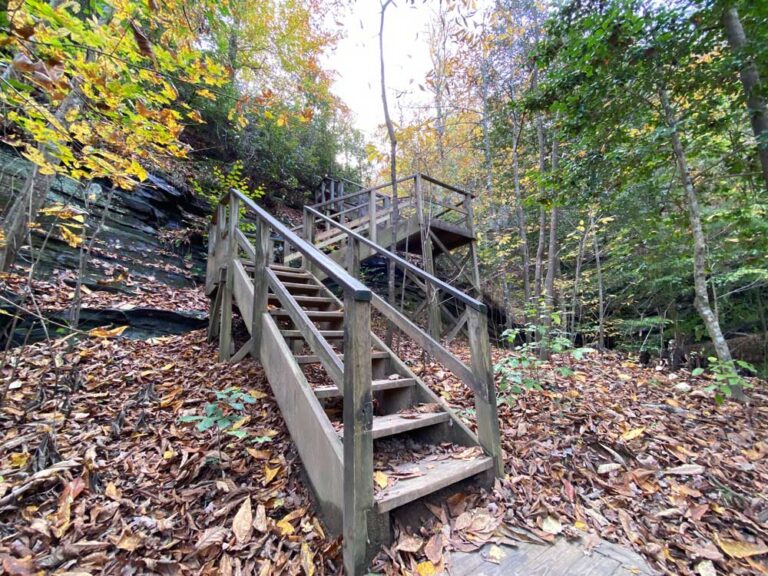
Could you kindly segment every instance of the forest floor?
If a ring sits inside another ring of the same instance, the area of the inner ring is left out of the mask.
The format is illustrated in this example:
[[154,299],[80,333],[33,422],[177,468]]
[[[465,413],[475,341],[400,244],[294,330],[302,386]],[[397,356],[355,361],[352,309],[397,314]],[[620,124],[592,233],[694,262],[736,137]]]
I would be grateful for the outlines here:
[[[301,464],[259,365],[250,359],[232,367],[218,364],[216,348],[206,342],[204,330],[144,341],[119,338],[63,339],[14,349],[3,373],[7,395],[0,411],[0,562],[6,574],[73,573],[333,574],[341,569],[341,541],[326,535],[301,476]],[[390,574],[435,574],[448,567],[450,550],[473,550],[488,542],[513,544],[519,539],[549,544],[558,536],[581,539],[586,552],[603,539],[633,547],[661,572],[672,574],[768,574],[768,396],[764,384],[756,381],[748,404],[716,403],[707,378],[643,367],[616,353],[595,353],[578,360],[562,355],[540,368],[541,388],[510,396],[499,406],[506,474],[491,491],[467,492],[447,500],[417,532],[398,526],[394,545],[380,553],[372,568]],[[400,349],[423,379],[472,425],[472,398],[467,390],[438,365],[426,363],[414,348],[404,345]],[[236,413],[243,439],[180,421],[222,405],[215,393],[235,387],[248,392],[250,400]],[[190,308],[199,307],[200,295],[188,295]],[[455,342],[455,353],[467,356],[466,345]],[[565,366],[573,373],[563,378],[555,369]],[[510,352],[494,349],[496,362]]]

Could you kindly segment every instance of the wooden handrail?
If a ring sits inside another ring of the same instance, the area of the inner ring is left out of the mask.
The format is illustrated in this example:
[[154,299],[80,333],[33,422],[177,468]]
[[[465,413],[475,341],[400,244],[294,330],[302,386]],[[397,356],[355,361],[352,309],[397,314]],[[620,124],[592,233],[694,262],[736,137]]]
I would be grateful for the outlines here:
[[438,289],[444,291],[470,307],[482,313],[486,313],[486,306],[481,302],[430,274],[365,237],[353,231],[341,224],[324,215],[312,207],[305,206],[304,210],[327,222],[331,225],[337,228],[348,236],[366,245],[379,254],[395,262],[399,265],[432,284]]
[[[322,270],[331,278],[346,292],[350,292],[357,301],[371,301],[373,292],[361,282],[348,274],[344,269],[313,245],[307,242],[245,195],[236,190],[233,190],[220,200],[222,204],[228,204],[230,200],[230,194],[241,202],[249,209],[262,221],[305,257],[313,266]],[[217,222],[214,215],[214,224]]]
[[[312,205],[312,208],[320,208],[330,204],[334,204],[346,200],[386,188],[392,185],[392,181],[381,184],[338,197],[316,204]],[[394,181],[399,184],[415,178],[415,174],[410,176],[402,177]],[[390,198],[387,195],[379,194],[385,197]]]
[[473,193],[446,183],[439,180],[435,178],[422,173],[419,173],[422,179],[432,183],[446,189],[472,198],[477,196]]

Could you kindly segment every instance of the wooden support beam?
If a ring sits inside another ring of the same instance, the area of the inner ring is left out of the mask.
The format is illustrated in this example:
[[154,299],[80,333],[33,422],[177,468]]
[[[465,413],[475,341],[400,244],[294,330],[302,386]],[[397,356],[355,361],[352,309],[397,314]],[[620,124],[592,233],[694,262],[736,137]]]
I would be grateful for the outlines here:
[[467,321],[468,315],[468,309],[465,309],[453,326],[446,335],[445,339],[450,342],[452,340],[457,336]]
[[219,338],[219,361],[227,361],[231,355],[232,337],[232,300],[234,277],[234,261],[237,251],[237,245],[235,237],[238,225],[239,211],[239,198],[232,193],[229,204],[229,212],[227,234],[227,273],[225,287],[222,298],[221,323]]
[[220,317],[222,305],[222,297],[226,280],[226,269],[222,268],[217,271],[218,276],[218,280],[217,284],[218,288],[216,292],[209,316],[209,320],[207,336],[207,341],[212,342],[218,336],[220,327]]
[[[415,177],[415,191],[417,215],[420,228],[421,245],[425,271],[434,277],[434,262],[428,222],[425,220],[423,206],[424,205],[421,175],[417,173]],[[428,305],[428,332],[435,340],[439,340],[442,330],[439,303],[437,297],[437,292],[433,284],[428,282],[426,285],[426,298]]]
[[229,360],[229,364],[236,364],[245,359],[245,357],[252,353],[253,340],[251,337]]
[[[303,210],[303,236],[306,241],[311,244],[314,244],[316,232],[315,227],[316,227],[315,218],[310,212]],[[314,274],[314,270],[311,262],[307,257],[302,257],[303,263],[302,267]]]
[[345,573],[352,575],[365,574],[367,566],[368,536],[368,517],[373,507],[373,446],[372,429],[373,409],[371,387],[372,377],[370,323],[371,302],[356,300],[348,293],[344,302],[346,313],[344,326],[345,338],[345,353],[343,386],[344,392],[343,418],[344,424],[343,450],[344,454],[344,495],[343,528],[344,548],[343,553]]
[[252,354],[255,358],[260,359],[263,323],[262,316],[267,311],[268,295],[268,280],[267,273],[269,265],[270,230],[262,220],[257,227],[254,249],[253,292],[253,299],[251,329]]
[[377,197],[375,191],[370,191],[369,204],[368,216],[369,220],[369,239],[375,243],[377,242]]
[[354,278],[358,278],[360,273],[360,263],[361,259],[360,250],[360,244],[355,238],[349,238],[345,256],[347,272]]
[[494,472],[497,477],[503,477],[504,469],[501,448],[499,423],[497,411],[496,389],[493,374],[488,333],[487,318],[485,314],[476,310],[467,308],[468,316],[467,320],[471,355],[472,370],[479,387],[475,392],[475,403],[478,439],[485,452],[494,460]]

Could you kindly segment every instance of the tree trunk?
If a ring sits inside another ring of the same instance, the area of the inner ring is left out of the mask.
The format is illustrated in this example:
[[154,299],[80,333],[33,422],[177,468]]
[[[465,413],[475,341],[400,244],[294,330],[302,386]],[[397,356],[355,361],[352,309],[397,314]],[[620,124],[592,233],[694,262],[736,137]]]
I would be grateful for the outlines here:
[[580,287],[581,271],[586,245],[590,230],[590,225],[585,225],[583,234],[580,240],[577,253],[574,277],[574,282],[571,303],[571,312],[569,330],[571,334],[571,338],[575,343],[576,335],[576,325],[577,309],[579,301]]
[[[757,67],[750,58],[744,57],[739,72],[746,96],[748,112],[753,132],[757,141],[759,162],[761,166],[764,184],[768,189],[768,112],[766,108],[766,103],[760,93],[761,83]],[[740,58],[745,50],[748,42],[736,8],[731,7],[724,10],[722,20],[728,41],[735,54]]]
[[604,288],[601,261],[599,243],[597,233],[597,227],[595,221],[594,214],[590,214],[590,227],[593,232],[593,247],[595,256],[598,287],[598,347],[602,350],[605,346],[605,323],[604,325],[605,315]]
[[[1,227],[5,237],[5,243],[0,250],[0,270],[5,271],[9,270],[16,258],[17,254],[29,232],[29,227],[44,204],[50,187],[54,179],[53,175],[41,174],[38,166],[34,164],[18,195],[13,200]],[[82,102],[76,90],[72,90],[61,103],[55,115],[56,119],[64,126],[68,125],[66,118],[68,113],[79,108]],[[58,165],[60,161],[47,146],[41,146],[40,150],[47,162],[53,165]]]
[[[396,238],[399,217],[398,204],[396,153],[397,142],[393,124],[390,116],[386,91],[384,48],[383,38],[386,8],[391,4],[393,0],[387,0],[381,4],[379,39],[381,92],[383,107],[388,136],[390,143],[390,173],[392,188],[392,212],[391,217],[392,233]],[[388,264],[388,300],[391,305],[395,306],[395,266],[391,260]],[[389,321],[385,339],[388,346],[392,346],[394,330],[394,325]],[[392,246],[393,252],[396,247]]]
[[[553,204],[550,215],[549,241],[548,250],[546,279],[544,285],[544,313],[543,322],[546,332],[546,340],[549,341],[551,334],[555,299],[554,290],[555,279],[559,262],[557,234],[559,212],[556,204]],[[552,155],[551,168],[553,173],[558,170],[559,162],[558,154],[559,152],[559,141],[554,139],[552,147]],[[549,357],[549,350],[545,347],[541,347],[540,354],[543,360]]]
[[[695,296],[694,305],[701,317],[714,346],[718,359],[725,364],[733,361],[728,344],[724,337],[717,317],[712,309],[707,287],[705,254],[706,250],[706,240],[703,229],[697,191],[691,178],[686,155],[681,142],[677,125],[677,119],[665,89],[661,88],[659,93],[667,124],[671,131],[670,137],[673,149],[685,194],[693,237],[694,265],[693,271]],[[735,386],[732,391],[735,398],[744,399],[743,389],[739,386]]]
[[[523,206],[519,170],[519,141],[522,130],[522,126],[520,126],[515,137],[512,154],[513,158],[513,174],[514,184],[515,206],[521,243],[521,251],[522,269],[524,293],[524,321],[527,322],[527,310],[531,303],[530,270],[530,259],[525,211]],[[513,136],[515,132],[516,123],[516,118],[513,114]]]

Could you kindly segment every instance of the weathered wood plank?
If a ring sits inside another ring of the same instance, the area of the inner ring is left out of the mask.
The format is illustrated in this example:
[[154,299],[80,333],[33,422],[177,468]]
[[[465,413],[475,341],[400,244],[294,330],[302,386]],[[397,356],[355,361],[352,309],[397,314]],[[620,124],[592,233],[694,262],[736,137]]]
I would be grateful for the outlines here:
[[241,260],[235,259],[232,266],[233,270],[233,293],[234,301],[238,307],[247,329],[251,334],[252,330],[254,298],[254,286],[248,274],[245,269]]
[[363,574],[367,566],[368,540],[368,517],[373,505],[373,454],[372,421],[373,411],[371,387],[372,378],[370,325],[371,305],[369,301],[356,300],[353,295],[347,293],[344,303],[346,313],[344,325],[345,335],[344,343],[345,353],[343,380],[344,399],[343,416],[345,435],[343,445],[344,461],[344,526],[343,530],[344,544],[343,556],[345,572],[350,575]]
[[478,438],[482,447],[494,461],[494,472],[498,477],[502,477],[504,473],[504,467],[501,449],[499,423],[497,411],[496,390],[493,375],[486,315],[475,310],[468,308],[468,316],[467,323],[472,360],[472,370],[479,386],[475,391],[475,402]]
[[[412,414],[405,416],[398,414],[391,414],[383,416],[376,416],[373,418],[372,431],[373,440],[396,435],[415,430],[443,423],[450,420],[449,414],[442,412],[436,413]],[[339,433],[340,436],[344,436],[343,428]]]
[[[318,356],[313,354],[314,355],[296,355],[295,358],[298,364],[307,364],[320,363],[321,361]],[[374,351],[370,353],[371,360],[381,360],[390,358],[390,354],[387,352],[378,351]],[[344,361],[344,354],[339,354],[338,356],[340,360]]]
[[219,357],[220,361],[227,361],[231,355],[232,339],[232,316],[233,280],[234,268],[233,263],[236,253],[236,244],[234,240],[235,234],[237,230],[239,214],[239,199],[235,196],[230,197],[227,236],[227,280],[225,289],[223,294],[221,316],[221,324],[219,336]]
[[305,468],[324,514],[324,518],[330,530],[335,533],[341,532],[342,526],[343,492],[343,471],[342,448],[335,431],[323,409],[284,341],[274,320],[263,312],[261,316],[263,337],[261,343],[260,355],[268,381]]
[[266,310],[268,301],[268,284],[267,273],[270,257],[270,231],[264,222],[259,222],[257,228],[254,248],[252,297],[251,314],[242,313],[244,318],[251,318],[252,350],[252,355],[258,359],[261,350],[262,324],[259,319]]
[[490,469],[493,465],[492,458],[482,456],[468,460],[451,459],[430,461],[426,460],[405,466],[408,470],[417,469],[422,474],[413,478],[399,480],[396,484],[375,495],[377,511],[381,513],[389,511],[465,479],[469,478]]
[[[411,387],[416,385],[416,380],[413,378],[402,378],[398,379],[373,380],[372,384],[372,393],[376,393],[388,390],[401,389]],[[315,393],[318,398],[322,399],[339,397],[340,393],[335,386],[322,386],[314,388]]]

